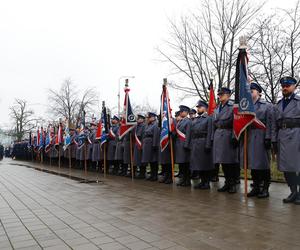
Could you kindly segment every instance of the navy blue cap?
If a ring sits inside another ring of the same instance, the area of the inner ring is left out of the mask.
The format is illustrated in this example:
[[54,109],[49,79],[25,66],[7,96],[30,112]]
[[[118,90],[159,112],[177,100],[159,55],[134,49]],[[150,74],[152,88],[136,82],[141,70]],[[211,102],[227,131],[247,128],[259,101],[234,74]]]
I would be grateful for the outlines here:
[[189,114],[196,114],[197,113],[195,109],[192,108],[192,110],[191,108]]
[[175,113],[175,117],[178,117],[180,113],[180,111],[176,111]]
[[280,84],[283,85],[294,85],[298,82],[297,81],[296,79],[292,77],[286,76],[287,77],[282,77],[280,80]]
[[219,88],[218,95],[225,94],[231,94],[231,90],[230,89],[226,87],[222,87],[220,90]]
[[115,115],[110,119],[119,121],[121,119],[116,115]]
[[190,108],[189,107],[184,105],[180,105],[179,107],[179,111],[182,112],[187,111],[185,112],[190,112]]
[[139,119],[145,119],[145,116],[141,114],[138,114],[137,117]]
[[201,100],[199,100],[196,106],[197,107],[203,107],[208,108],[208,104],[205,102]]
[[157,115],[156,114],[152,112],[148,112],[147,115],[148,118],[152,117],[156,117]]
[[261,87],[258,83],[252,82],[250,86],[250,90],[251,89],[257,90],[260,94],[262,92],[262,88]]

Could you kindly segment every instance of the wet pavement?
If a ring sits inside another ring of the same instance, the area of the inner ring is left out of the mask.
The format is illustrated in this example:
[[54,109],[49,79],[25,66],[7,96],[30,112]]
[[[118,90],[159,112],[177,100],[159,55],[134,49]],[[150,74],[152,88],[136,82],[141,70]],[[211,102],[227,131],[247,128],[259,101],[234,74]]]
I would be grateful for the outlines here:
[[[176,250],[191,249],[300,249],[300,207],[292,204],[283,205],[282,200],[288,193],[288,189],[284,184],[272,183],[270,192],[271,198],[262,200],[256,198],[245,200],[243,193],[243,185],[240,186],[240,192],[234,195],[219,193],[215,190],[221,183],[212,184],[212,190],[195,190],[188,188],[137,180],[133,181],[129,178],[112,176],[99,176],[95,173],[89,173],[85,175],[82,171],[51,167],[25,162],[4,159],[0,164],[0,249],[88,249],[112,249],[172,249]],[[82,183],[86,179],[91,183]],[[70,175],[76,178],[66,178]]]

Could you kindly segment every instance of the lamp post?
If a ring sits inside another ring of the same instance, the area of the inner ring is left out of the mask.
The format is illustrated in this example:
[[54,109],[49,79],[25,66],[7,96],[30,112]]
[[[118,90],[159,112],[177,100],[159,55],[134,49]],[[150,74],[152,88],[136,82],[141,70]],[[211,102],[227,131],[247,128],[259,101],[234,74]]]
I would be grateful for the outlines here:
[[127,78],[135,78],[135,76],[121,76],[120,78],[119,76],[118,85],[118,116],[120,116],[120,84],[122,79]]

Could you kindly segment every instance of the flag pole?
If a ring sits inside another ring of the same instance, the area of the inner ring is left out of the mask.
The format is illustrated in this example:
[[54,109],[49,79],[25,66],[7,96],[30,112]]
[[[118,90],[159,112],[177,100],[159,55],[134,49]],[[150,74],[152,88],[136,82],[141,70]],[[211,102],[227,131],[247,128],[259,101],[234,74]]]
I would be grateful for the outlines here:
[[[106,141],[103,146],[103,159],[104,163],[103,161],[104,171],[104,177],[106,177],[107,167],[106,152]],[[101,150],[100,151],[101,153]]]
[[244,173],[244,186],[245,194],[244,194],[246,199],[247,199],[248,187],[248,175],[247,171],[248,167],[248,130],[247,128],[244,132],[244,140],[243,151],[244,159],[243,157]]
[[[131,176],[132,180],[134,180],[134,176],[133,161],[133,157],[132,142],[132,134],[130,130],[129,134],[130,140],[130,162],[131,172]],[[125,87],[126,89],[129,85],[128,86],[129,80],[127,79],[125,79]]]
[[85,179],[85,183],[87,180],[87,161],[86,146],[86,142],[84,142],[84,167]]
[[69,170],[71,174],[71,166],[72,168],[71,164],[72,166],[71,161],[71,151],[70,146],[71,148],[71,142],[70,145],[68,147],[69,163]]
[[131,169],[131,174],[132,180],[134,180],[134,176],[133,161],[133,157],[132,142],[132,134],[130,130],[129,134],[130,132],[129,137],[130,135],[130,155]]
[[[175,168],[174,159],[173,142],[173,139],[171,134],[167,135],[169,136],[170,150],[171,161],[172,173],[172,179],[174,185],[175,183],[175,176],[174,172]],[[167,85],[167,78],[164,78],[163,81],[163,87],[166,87]]]

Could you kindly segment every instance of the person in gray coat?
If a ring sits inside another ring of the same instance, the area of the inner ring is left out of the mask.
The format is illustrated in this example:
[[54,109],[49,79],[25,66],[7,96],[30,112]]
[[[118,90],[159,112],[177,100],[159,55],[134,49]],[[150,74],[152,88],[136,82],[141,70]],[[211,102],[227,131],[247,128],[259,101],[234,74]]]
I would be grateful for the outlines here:
[[279,171],[283,172],[287,183],[290,188],[291,194],[287,198],[283,199],[283,203],[292,203],[300,205],[300,183],[300,174],[299,176],[300,168],[300,96],[295,94],[296,84],[297,82],[295,78],[291,77],[282,77],[280,81],[282,89],[283,98],[274,106],[274,111],[275,121],[274,128],[275,132],[272,138],[273,148],[277,156],[277,164]]
[[191,186],[190,177],[190,171],[189,167],[190,157],[190,134],[191,120],[187,117],[190,110],[190,108],[184,105],[180,105],[179,107],[180,115],[181,119],[178,122],[176,126],[176,131],[175,154],[175,164],[176,162],[179,166],[180,171],[181,170],[183,175],[179,182],[176,184],[179,186]]
[[134,131],[135,139],[133,157],[134,158],[133,160],[135,169],[138,168],[139,168],[139,174],[135,177],[138,179],[145,179],[146,167],[143,163],[142,165],[142,138],[145,128],[145,116],[138,114],[137,121],[137,126],[136,126]]
[[149,163],[150,165],[151,173],[147,180],[153,181],[157,181],[158,179],[158,153],[160,138],[160,131],[158,127],[156,116],[157,117],[156,113],[148,112],[147,117],[147,123],[145,127],[142,139],[142,162],[146,167]]
[[213,121],[213,160],[214,164],[222,164],[222,168],[224,173],[225,183],[223,187],[218,189],[219,192],[223,192],[236,193],[236,179],[238,178],[239,164],[239,145],[233,133],[233,103],[230,102],[231,90],[228,88],[222,87],[218,93],[218,97],[220,102],[216,109],[215,109]]
[[97,167],[100,167],[100,162],[102,159],[101,155],[99,155],[103,152],[101,152],[100,143],[99,139],[96,139],[97,128],[97,124],[95,123],[91,123],[91,126],[90,139],[92,143],[90,146],[91,148],[91,169],[94,171],[96,171]]
[[119,126],[116,134],[116,138],[117,142],[116,142],[115,159],[116,163],[118,172],[117,171],[117,175],[121,175],[121,176],[125,175],[124,170],[122,166],[123,166],[123,157],[124,153],[123,140],[124,137],[120,138],[119,133],[120,135],[120,126]]
[[[162,152],[161,150],[161,146],[160,144],[159,153],[159,162],[161,165],[163,172],[163,176],[159,181],[160,183],[171,184],[173,183],[172,168],[171,152],[171,148],[170,143],[173,143],[173,156],[174,154],[174,144],[176,133],[176,131],[173,131],[170,135],[169,133],[169,142],[165,149]],[[174,117],[173,120],[174,128],[176,125],[176,121]],[[170,140],[171,136],[172,138],[172,140]]]
[[191,124],[191,143],[190,170],[198,172],[201,180],[199,184],[194,188],[201,189],[210,189],[210,181],[214,167],[211,150],[212,146],[211,135],[212,137],[212,118],[206,113],[208,106],[206,102],[199,100],[197,104],[197,110],[198,116],[194,118]]
[[[252,197],[265,198],[269,196],[269,192],[268,191],[271,178],[270,172],[271,146],[271,136],[273,120],[273,105],[267,102],[261,98],[261,94],[262,90],[261,86],[256,83],[251,83],[250,88],[256,116],[261,122],[265,124],[266,130],[256,128],[253,124],[248,130],[248,168],[251,169],[251,174],[253,182],[252,190],[247,194],[248,197]],[[241,158],[240,162],[243,163],[243,143],[241,143],[242,146],[240,151]]]
[[115,154],[117,142],[117,136],[119,128],[119,122],[120,120],[118,116],[114,115],[111,120],[111,128],[110,128],[108,137],[107,142],[107,159],[109,168],[113,167],[112,168],[112,174],[115,175],[117,174],[119,169],[119,165],[117,161],[115,159]]
[[124,176],[131,177],[131,172],[127,170],[129,169],[128,168],[131,164],[131,158],[130,137],[132,137],[132,131],[129,131],[128,133],[124,135],[123,142],[123,165],[122,163],[123,174]]

